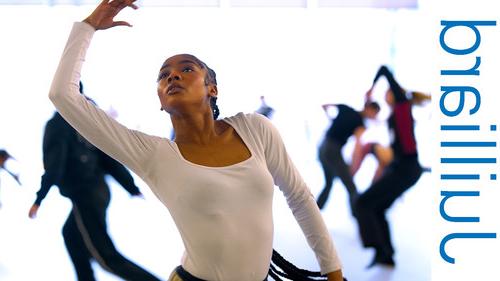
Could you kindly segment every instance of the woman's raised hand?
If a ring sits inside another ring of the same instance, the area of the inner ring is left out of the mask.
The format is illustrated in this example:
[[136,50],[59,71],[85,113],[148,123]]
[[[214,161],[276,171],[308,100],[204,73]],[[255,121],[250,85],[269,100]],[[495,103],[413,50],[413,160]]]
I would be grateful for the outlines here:
[[132,25],[125,21],[114,21],[114,17],[124,8],[128,6],[134,9],[139,8],[133,3],[137,0],[103,0],[90,15],[83,21],[93,26],[97,30],[101,30],[106,29],[117,26],[127,26],[131,27]]

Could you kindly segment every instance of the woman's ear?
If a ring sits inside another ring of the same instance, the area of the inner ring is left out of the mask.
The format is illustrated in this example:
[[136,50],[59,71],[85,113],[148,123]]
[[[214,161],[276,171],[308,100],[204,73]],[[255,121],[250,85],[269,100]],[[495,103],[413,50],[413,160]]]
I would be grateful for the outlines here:
[[217,85],[213,84],[209,85],[209,96],[212,97],[217,97],[218,93]]

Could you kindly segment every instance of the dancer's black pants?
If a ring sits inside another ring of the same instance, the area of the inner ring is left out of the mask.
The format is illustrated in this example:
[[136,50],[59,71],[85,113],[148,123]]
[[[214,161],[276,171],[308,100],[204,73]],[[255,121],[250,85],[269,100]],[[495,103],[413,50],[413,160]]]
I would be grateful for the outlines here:
[[325,185],[317,200],[318,206],[322,209],[328,199],[332,186],[334,178],[338,176],[346,188],[350,196],[356,195],[357,193],[356,187],[352,178],[349,167],[344,160],[342,153],[342,145],[333,140],[325,138],[319,149],[319,158],[323,169],[325,180]]
[[418,161],[417,157],[411,157],[394,161],[388,166],[379,180],[372,184],[364,193],[360,195],[356,203],[356,217],[359,225],[359,229],[364,247],[374,247],[379,255],[390,257],[394,254],[394,249],[391,241],[389,225],[386,219],[385,212],[399,196],[416,183],[422,174],[422,169]]
[[79,281],[95,281],[94,275],[91,265],[91,260],[94,259],[106,270],[126,280],[136,281],[158,281],[159,279],[124,257],[117,251],[107,231],[106,220],[106,210],[110,201],[110,190],[104,182],[97,188],[93,188],[83,194],[71,198],[73,204],[73,208],[66,221],[63,228],[63,235],[67,250],[73,263]]

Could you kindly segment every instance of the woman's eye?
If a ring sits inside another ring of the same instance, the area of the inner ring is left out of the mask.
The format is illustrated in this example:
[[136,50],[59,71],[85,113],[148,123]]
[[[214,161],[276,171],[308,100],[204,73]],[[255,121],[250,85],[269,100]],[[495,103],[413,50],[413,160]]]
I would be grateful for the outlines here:
[[194,70],[190,67],[185,67],[187,68],[184,68],[182,72],[191,72]]
[[157,80],[159,81],[165,78],[169,75],[167,72],[163,72],[165,73],[162,73],[159,75]]

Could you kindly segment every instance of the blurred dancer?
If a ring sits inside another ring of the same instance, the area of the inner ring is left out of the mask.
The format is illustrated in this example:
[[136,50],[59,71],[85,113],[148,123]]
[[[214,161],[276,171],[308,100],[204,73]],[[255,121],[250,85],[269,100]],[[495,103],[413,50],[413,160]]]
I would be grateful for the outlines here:
[[[14,178],[19,185],[21,185],[21,183],[19,179],[19,175],[15,174],[5,167],[5,162],[10,159],[13,159],[11,155],[5,150],[4,149],[0,149],[0,170],[5,170],[8,174]],[[0,200],[0,209],[2,206],[2,204]]]
[[2,169],[6,171],[9,175],[13,177],[16,182],[20,185],[22,185],[19,178],[19,175],[11,171],[5,167],[5,162],[10,159],[14,159],[6,150],[2,149],[0,149],[0,169]]
[[[351,174],[354,176],[360,168],[363,161],[368,154],[372,154],[377,160],[378,164],[376,170],[372,179],[372,183],[376,182],[381,176],[386,167],[392,162],[394,158],[394,154],[393,150],[390,146],[386,146],[375,142],[370,142],[362,145],[360,149],[354,151],[352,159],[351,170]],[[405,91],[406,96],[411,104],[414,105],[422,106],[431,100],[431,95],[422,92],[412,91]],[[367,92],[366,96],[367,102],[371,101],[372,90],[371,89]],[[427,167],[423,167],[423,172],[428,171],[429,173],[431,169]]]
[[[388,120],[388,126],[392,135],[391,146],[392,161],[385,168],[379,179],[374,182],[358,199],[356,205],[356,215],[362,240],[364,247],[374,247],[375,255],[370,266],[378,264],[392,266],[396,263],[393,261],[394,250],[391,240],[389,226],[384,213],[400,195],[416,183],[421,176],[422,170],[418,160],[417,146],[414,131],[414,121],[412,115],[412,105],[419,102],[412,101],[412,94],[407,95],[406,91],[397,83],[392,74],[386,66],[381,66],[376,75],[373,83],[374,85],[381,76],[385,76],[389,84],[389,88],[386,93],[385,100],[391,109],[391,114]],[[373,86],[368,92],[370,97]],[[423,96],[420,100],[424,102]],[[369,148],[366,150],[374,150]]]
[[262,96],[260,97],[261,103],[260,107],[254,112],[261,114],[270,119],[271,119],[272,116],[274,112],[274,109],[267,104],[264,96]]
[[338,176],[346,188],[348,193],[351,210],[358,194],[349,166],[344,159],[342,153],[342,149],[351,136],[355,136],[355,146],[353,155],[360,154],[356,151],[362,149],[361,138],[366,129],[364,123],[364,119],[375,119],[380,109],[379,105],[375,102],[366,102],[362,111],[359,112],[348,106],[343,104],[326,104],[322,106],[324,111],[328,114],[329,107],[336,107],[338,111],[336,117],[332,120],[331,125],[326,133],[322,143],[319,148],[319,157],[323,170],[325,178],[325,186],[316,200],[320,209],[324,208],[330,193],[334,178]]
[[[133,196],[142,196],[129,171],[122,165],[102,152],[91,144],[77,132],[56,112],[46,125],[43,142],[43,159],[45,172],[41,180],[41,187],[37,194],[36,200],[29,211],[29,218],[35,218],[42,201],[53,185],[57,185],[61,194],[72,201],[72,209],[63,227],[63,236],[66,247],[75,269],[79,281],[94,281],[95,279],[91,264],[92,259],[96,261],[106,270],[126,280],[147,281],[157,281],[158,279],[140,267],[124,257],[117,251],[107,231],[106,211],[110,201],[110,190],[105,181],[105,175],[109,174]],[[83,86],[80,82],[80,92]]]

